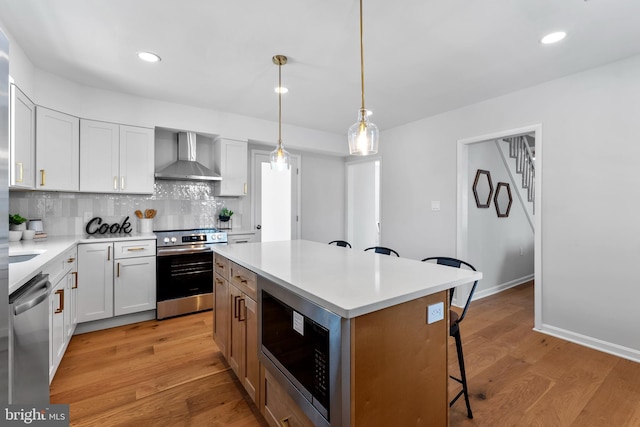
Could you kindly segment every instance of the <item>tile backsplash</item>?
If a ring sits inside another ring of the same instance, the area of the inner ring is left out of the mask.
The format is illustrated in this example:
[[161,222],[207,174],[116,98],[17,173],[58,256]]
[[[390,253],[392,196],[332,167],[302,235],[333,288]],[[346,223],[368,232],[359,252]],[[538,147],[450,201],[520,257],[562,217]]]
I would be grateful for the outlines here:
[[184,229],[206,227],[215,227],[218,212],[224,206],[234,211],[233,222],[234,228],[242,228],[242,220],[246,202],[241,198],[217,197],[213,195],[213,182],[180,181],[164,180],[155,182],[153,195],[78,193],[46,192],[40,191],[11,191],[9,199],[9,212],[13,214],[18,213],[27,219],[42,219],[45,232],[50,236],[85,234],[85,227],[88,222],[86,218],[100,217],[108,223],[121,222],[127,215],[135,233],[139,230],[140,225],[135,215],[136,210],[154,209],[158,212],[154,220],[153,230]]

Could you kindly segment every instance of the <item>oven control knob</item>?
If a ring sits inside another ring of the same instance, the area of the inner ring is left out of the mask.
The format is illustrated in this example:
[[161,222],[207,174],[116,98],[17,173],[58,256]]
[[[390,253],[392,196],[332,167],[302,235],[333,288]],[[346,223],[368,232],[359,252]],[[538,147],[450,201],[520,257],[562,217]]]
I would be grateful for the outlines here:
[[214,241],[218,239],[218,235],[216,234],[212,234],[211,237],[213,241],[214,239]]
[[167,244],[169,243],[170,239],[167,237],[166,236],[163,240],[164,243]]
[[175,243],[177,242],[177,238],[175,237],[171,237],[171,243]]

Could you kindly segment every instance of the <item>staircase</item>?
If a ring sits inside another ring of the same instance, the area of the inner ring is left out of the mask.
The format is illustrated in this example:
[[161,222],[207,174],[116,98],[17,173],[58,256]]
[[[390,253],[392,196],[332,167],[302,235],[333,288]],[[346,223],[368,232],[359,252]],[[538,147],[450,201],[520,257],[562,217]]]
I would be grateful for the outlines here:
[[527,201],[533,203],[533,210],[535,214],[535,155],[529,143],[529,138],[533,139],[532,137],[525,135],[520,136],[505,138],[505,139],[509,144],[509,157],[516,159],[516,172],[522,175],[522,188],[527,189]]
[[[527,134],[503,138],[495,142],[510,173],[513,184],[518,190],[516,193],[525,209],[532,230],[534,226],[533,217],[535,213],[535,137],[531,134]],[[520,186],[516,184],[520,180]],[[519,179],[516,175],[520,175]]]

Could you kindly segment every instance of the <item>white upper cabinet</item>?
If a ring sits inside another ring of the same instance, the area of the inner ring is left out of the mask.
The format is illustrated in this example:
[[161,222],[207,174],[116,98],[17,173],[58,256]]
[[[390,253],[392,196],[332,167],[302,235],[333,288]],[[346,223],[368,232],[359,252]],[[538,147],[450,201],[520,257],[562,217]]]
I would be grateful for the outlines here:
[[16,86],[11,83],[10,90],[11,99],[10,108],[10,160],[10,188],[18,188],[33,189],[35,185],[35,124],[36,120],[35,113],[35,104]]
[[153,129],[121,125],[111,123],[81,119],[80,124],[80,190],[84,192],[117,193],[153,193],[154,177],[154,142]]
[[79,191],[79,118],[42,107],[36,106],[36,189],[52,191]]
[[148,193],[150,194],[154,192],[154,174],[155,170],[154,159],[154,129],[120,125],[120,166],[121,188],[123,192],[130,193]]
[[111,123],[81,119],[80,124],[80,190],[90,192],[116,192],[120,190],[119,169],[119,125]]
[[248,144],[247,140],[243,140],[224,138],[219,137],[214,140],[214,171],[222,176],[222,181],[215,185],[215,195],[220,196],[243,196],[247,194],[247,185]]

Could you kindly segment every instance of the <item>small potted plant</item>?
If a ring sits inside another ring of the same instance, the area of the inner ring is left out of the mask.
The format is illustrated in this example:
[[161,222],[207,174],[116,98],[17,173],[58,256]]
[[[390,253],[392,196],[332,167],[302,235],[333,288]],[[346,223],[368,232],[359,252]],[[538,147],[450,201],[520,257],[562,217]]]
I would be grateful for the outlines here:
[[219,215],[219,220],[222,222],[228,222],[233,214],[233,211],[230,210],[225,207],[223,207],[220,212]]
[[17,214],[11,215],[10,213],[9,218],[10,230],[19,231],[27,230],[26,229],[26,223],[27,219]]

